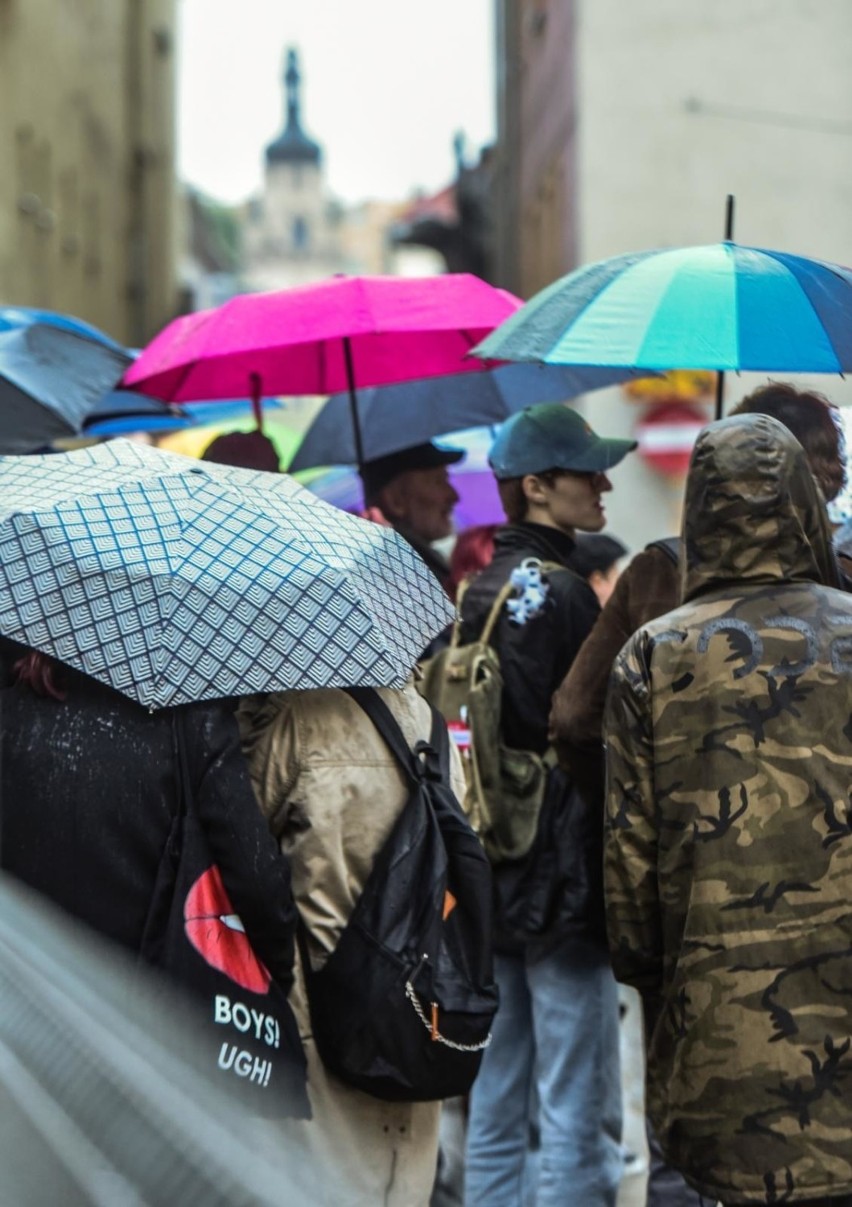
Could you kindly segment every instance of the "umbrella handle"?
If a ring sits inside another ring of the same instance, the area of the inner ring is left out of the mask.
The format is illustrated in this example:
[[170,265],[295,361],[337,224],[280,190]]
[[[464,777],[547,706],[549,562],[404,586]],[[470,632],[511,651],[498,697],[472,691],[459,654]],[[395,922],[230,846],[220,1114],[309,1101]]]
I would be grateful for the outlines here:
[[259,374],[253,372],[249,374],[251,401],[252,409],[258,432],[262,432],[263,428],[262,397],[262,380]]
[[[726,198],[725,227],[725,241],[730,243],[733,239],[735,196],[729,193]],[[723,419],[724,409],[724,372],[720,370],[716,375],[715,420]]]
[[352,423],[356,460],[359,470],[364,464],[363,442],[359,416],[351,342],[348,336],[343,338],[343,348]]
[[715,420],[721,420],[724,416],[724,371],[719,370],[716,375]]

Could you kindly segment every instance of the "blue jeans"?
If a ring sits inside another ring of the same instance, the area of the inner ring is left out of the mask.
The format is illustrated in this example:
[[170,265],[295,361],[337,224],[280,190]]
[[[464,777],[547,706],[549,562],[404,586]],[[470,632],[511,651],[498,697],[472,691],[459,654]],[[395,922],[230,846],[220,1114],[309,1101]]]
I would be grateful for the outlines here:
[[[597,946],[573,941],[531,965],[522,958],[497,955],[494,973],[502,995],[491,1042],[471,1093],[465,1178],[465,1207],[520,1207],[524,1202],[540,1207],[563,1207],[570,1202],[588,1207],[614,1207],[622,1173],[618,1017],[617,989],[606,954]],[[530,1104],[537,1098],[540,1146],[536,1161],[530,1151]]]

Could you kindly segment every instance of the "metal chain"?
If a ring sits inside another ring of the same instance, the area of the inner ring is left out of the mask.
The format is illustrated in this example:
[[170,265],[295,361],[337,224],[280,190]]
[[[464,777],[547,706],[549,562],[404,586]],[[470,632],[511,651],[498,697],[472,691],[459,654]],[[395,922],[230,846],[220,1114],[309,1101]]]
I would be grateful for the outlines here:
[[482,1042],[475,1044],[461,1044],[442,1036],[427,1018],[424,1013],[411,982],[406,980],[405,991],[407,997],[411,1002],[418,1017],[435,1041],[439,1042],[454,1050],[462,1052],[475,1052],[482,1051],[490,1045],[493,1036],[490,1031]]

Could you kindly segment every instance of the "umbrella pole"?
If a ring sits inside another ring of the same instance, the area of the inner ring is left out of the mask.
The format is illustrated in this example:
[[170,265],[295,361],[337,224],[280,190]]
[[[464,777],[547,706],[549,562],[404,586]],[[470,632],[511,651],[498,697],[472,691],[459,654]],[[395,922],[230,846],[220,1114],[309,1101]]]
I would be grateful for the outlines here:
[[724,379],[725,376],[724,371],[718,371],[716,375],[716,386],[715,417],[716,420],[723,418]]
[[[732,241],[733,237],[734,215],[735,199],[734,195],[728,194],[726,198],[725,229],[724,237],[726,242]],[[720,420],[723,416],[724,384],[724,371],[719,370],[716,376],[715,420]]]
[[359,420],[351,342],[348,336],[343,338],[343,346],[353,431],[356,459],[359,470],[363,465],[364,459],[362,434]]
[[262,399],[262,380],[259,374],[252,372],[249,375],[250,384],[252,409],[257,431],[262,432],[263,426]]

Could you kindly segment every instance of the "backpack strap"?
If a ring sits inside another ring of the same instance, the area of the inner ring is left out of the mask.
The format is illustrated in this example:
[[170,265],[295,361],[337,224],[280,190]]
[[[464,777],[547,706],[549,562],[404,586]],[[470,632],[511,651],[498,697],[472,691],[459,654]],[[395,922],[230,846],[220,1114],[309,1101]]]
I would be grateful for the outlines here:
[[[502,610],[506,602],[515,591],[515,587],[510,577],[498,593],[490,610],[478,640],[485,644],[490,644],[493,632]],[[546,575],[556,572],[564,571],[576,578],[580,578],[571,567],[557,562],[535,559],[538,563],[541,574]]]
[[[390,710],[374,688],[363,687],[350,687],[343,689],[368,715],[410,781],[416,785],[426,775],[433,779],[449,773],[449,755],[446,728],[440,716],[432,706],[432,726],[430,742],[419,742],[412,751],[398,723]],[[422,753],[425,757],[423,761],[419,757]]]
[[653,549],[658,549],[662,552],[676,565],[678,565],[682,541],[680,537],[666,537],[651,542],[644,547],[648,550]]
[[189,814],[194,809],[194,799],[188,763],[188,758],[184,731],[183,716],[179,708],[174,708],[172,712],[172,724],[173,746],[177,776],[178,798],[178,818]]
[[462,579],[458,585],[456,593],[455,604],[455,611],[450,640],[449,644],[449,648],[454,649],[458,648],[461,642],[461,630],[462,620],[461,613],[462,603],[468,589],[475,575],[469,575]]
[[516,589],[510,578],[503,586],[498,593],[489,612],[478,640],[485,644],[490,644],[493,632],[502,610],[506,602]]

